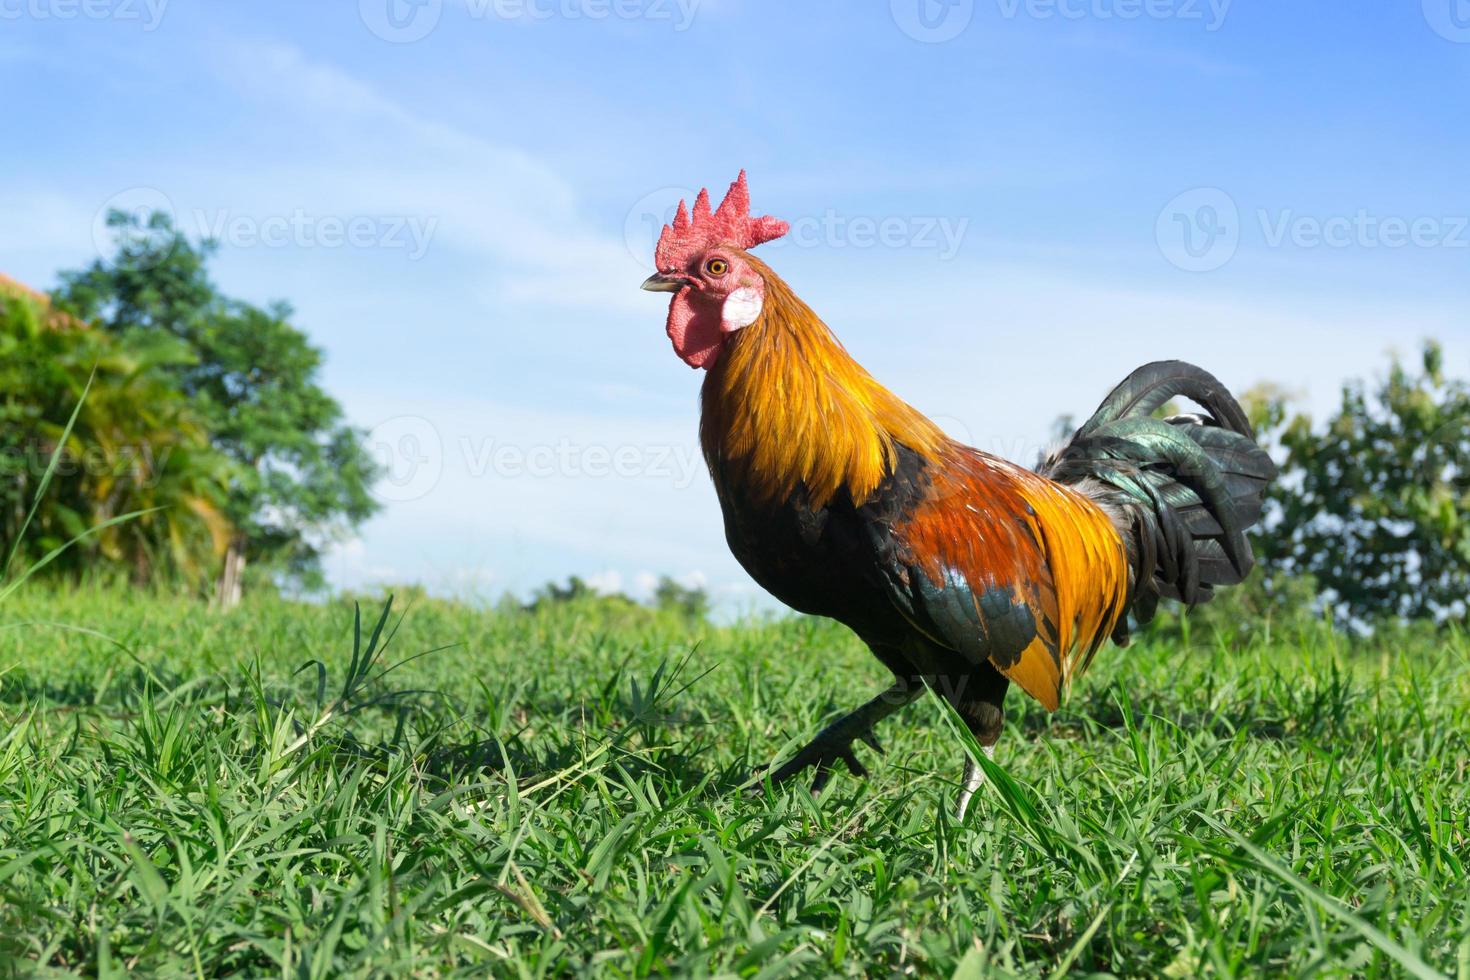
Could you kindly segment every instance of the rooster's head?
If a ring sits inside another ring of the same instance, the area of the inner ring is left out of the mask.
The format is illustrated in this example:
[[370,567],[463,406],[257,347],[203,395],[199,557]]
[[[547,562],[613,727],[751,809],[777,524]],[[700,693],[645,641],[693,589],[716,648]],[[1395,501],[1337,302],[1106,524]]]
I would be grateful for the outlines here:
[[708,190],[700,190],[691,213],[682,200],[672,224],[664,226],[655,251],[656,272],[643,283],[644,290],[673,292],[666,328],[678,356],[693,368],[710,367],[717,357],[728,335],[757,321],[765,300],[766,283],[745,251],[787,233],[788,223],[769,216],[751,217],[746,176],[743,170],[717,209],[711,211]]

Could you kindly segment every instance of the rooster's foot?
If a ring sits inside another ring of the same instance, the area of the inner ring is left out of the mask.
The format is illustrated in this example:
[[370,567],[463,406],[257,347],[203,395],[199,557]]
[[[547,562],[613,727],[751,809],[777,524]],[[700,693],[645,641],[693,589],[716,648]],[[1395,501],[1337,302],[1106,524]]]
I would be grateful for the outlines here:
[[794,757],[770,775],[771,785],[780,785],[810,768],[815,768],[811,789],[812,796],[819,796],[828,783],[833,768],[840,760],[853,775],[866,779],[871,775],[855,754],[853,743],[861,739],[881,755],[883,750],[870,729],[855,733],[844,732],[835,724],[823,731]]
[[[856,777],[867,778],[870,774],[854,753],[854,743],[860,740],[882,755],[883,750],[872,730],[876,723],[921,696],[923,685],[899,680],[887,690],[861,707],[829,725],[789,761],[768,775],[772,785],[783,783],[810,768],[815,768],[811,791],[814,796],[819,795],[827,784],[834,766],[840,760]],[[762,777],[749,787],[753,791],[759,791],[764,782],[764,771]]]

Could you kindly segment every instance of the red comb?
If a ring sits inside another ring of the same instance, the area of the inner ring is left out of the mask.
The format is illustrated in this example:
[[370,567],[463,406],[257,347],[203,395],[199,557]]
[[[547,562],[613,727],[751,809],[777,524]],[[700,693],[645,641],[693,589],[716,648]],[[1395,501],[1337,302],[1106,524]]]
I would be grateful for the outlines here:
[[657,268],[661,271],[680,269],[692,258],[711,246],[721,244],[747,249],[783,236],[789,229],[788,223],[770,216],[752,217],[746,175],[743,169],[717,209],[711,213],[708,190],[703,188],[697,196],[691,216],[682,199],[671,225],[665,225],[656,247],[655,258]]

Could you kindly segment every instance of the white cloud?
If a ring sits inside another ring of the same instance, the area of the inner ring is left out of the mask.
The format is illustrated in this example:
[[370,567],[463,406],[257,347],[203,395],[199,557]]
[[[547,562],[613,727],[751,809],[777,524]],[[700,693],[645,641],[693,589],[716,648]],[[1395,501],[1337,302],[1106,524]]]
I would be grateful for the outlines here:
[[[274,213],[307,202],[318,211],[336,214],[408,214],[435,219],[432,248],[450,248],[483,258],[492,298],[534,302],[542,307],[646,312],[647,305],[631,286],[640,272],[618,234],[591,225],[579,211],[577,187],[527,152],[415,114],[374,87],[330,65],[313,62],[292,46],[240,45],[222,67],[222,78],[280,113],[302,116],[317,135],[316,156],[291,156],[272,174],[213,175],[212,191],[243,209]],[[221,175],[231,186],[220,187]]]
[[611,595],[623,592],[623,579],[621,573],[611,568],[590,574],[585,580],[587,585],[596,592],[602,595]]

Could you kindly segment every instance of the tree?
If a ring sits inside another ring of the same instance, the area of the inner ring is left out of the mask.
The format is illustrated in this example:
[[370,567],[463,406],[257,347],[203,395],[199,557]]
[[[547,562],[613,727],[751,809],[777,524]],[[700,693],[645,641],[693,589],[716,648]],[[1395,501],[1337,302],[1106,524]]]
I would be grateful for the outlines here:
[[573,575],[568,578],[565,587],[552,580],[534,591],[530,602],[520,607],[525,612],[533,614],[564,608],[574,608],[606,618],[625,620],[629,617],[648,617],[648,611],[622,592],[602,593],[580,577]]
[[710,603],[708,594],[703,588],[696,586],[687,587],[667,576],[661,576],[653,593],[653,603],[655,608],[661,611],[673,612],[692,622],[703,622],[708,616]]
[[534,592],[531,602],[524,607],[528,611],[535,611],[545,608],[586,600],[597,596],[597,592],[580,577],[574,575],[569,577],[564,587],[553,581],[546,583]]
[[[211,576],[233,530],[223,510],[233,467],[228,458],[211,447],[207,427],[169,379],[173,368],[190,356],[180,343],[163,337],[129,345],[48,310],[44,302],[12,291],[11,298],[0,297],[0,479],[0,548],[28,564],[84,534],[88,537],[63,554],[50,570],[77,575],[98,568],[100,558],[125,571],[136,584],[173,576],[197,584]],[[25,520],[53,456],[56,464],[51,482],[28,527]],[[113,517],[146,510],[146,514],[96,530]],[[61,440],[74,409],[77,420],[64,444]]]
[[216,447],[235,463],[224,512],[235,529],[221,565],[216,597],[225,606],[238,602],[247,561],[311,585],[318,581],[320,549],[327,541],[353,530],[378,508],[369,492],[378,470],[364,446],[362,432],[345,424],[340,406],[318,383],[323,356],[291,322],[292,310],[282,302],[263,308],[222,295],[207,274],[207,265],[217,246],[211,241],[191,242],[161,213],[145,219],[115,211],[107,220],[117,239],[113,260],[64,274],[55,299],[64,310],[94,322],[117,337],[166,336],[180,342],[192,356],[172,366],[173,381],[204,419]]
[[1286,455],[1283,477],[1272,492],[1274,514],[1259,545],[1264,564],[1275,574],[1310,575],[1325,589],[1342,617],[1365,622],[1385,617],[1465,621],[1470,590],[1470,383],[1445,377],[1442,347],[1429,341],[1414,371],[1395,359],[1386,379],[1370,391],[1361,380],[1345,384],[1337,413],[1319,430],[1305,414],[1289,417],[1279,391],[1261,401],[1260,417],[1277,435]]

